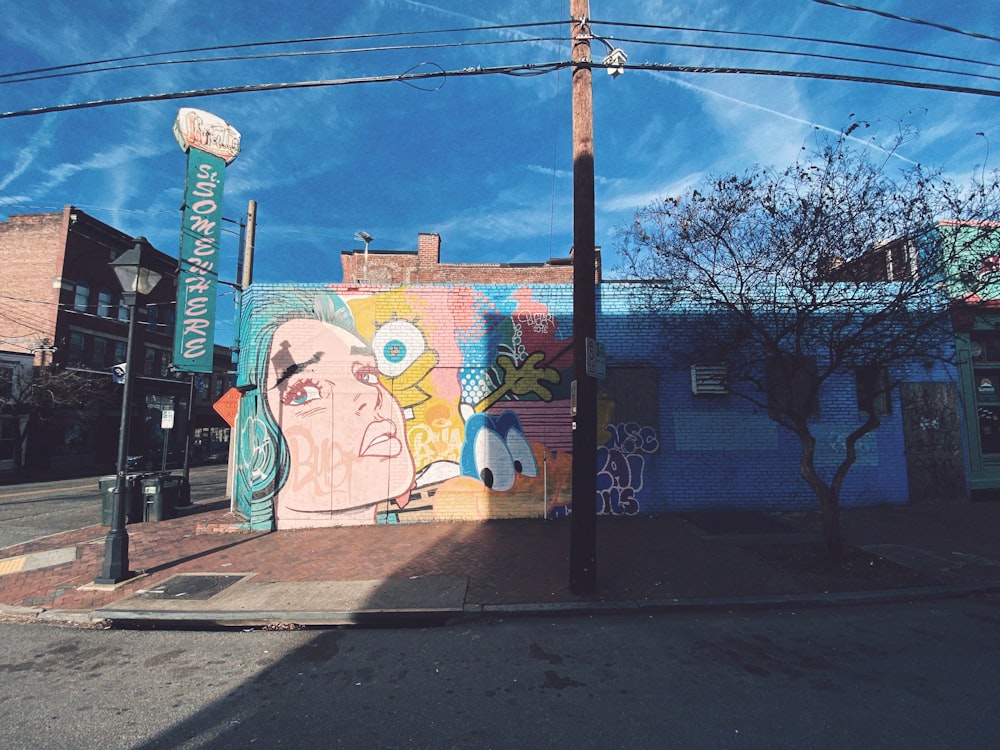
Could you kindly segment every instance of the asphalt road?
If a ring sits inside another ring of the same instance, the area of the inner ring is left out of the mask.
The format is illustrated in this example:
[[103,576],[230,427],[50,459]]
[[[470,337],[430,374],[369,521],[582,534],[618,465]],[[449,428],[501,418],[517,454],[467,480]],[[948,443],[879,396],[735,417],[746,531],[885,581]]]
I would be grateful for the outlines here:
[[[64,531],[74,530],[101,523],[102,502],[99,487],[99,476],[58,481],[0,486],[0,549]],[[211,465],[191,468],[190,475],[193,501],[223,496],[225,492],[226,465]]]
[[0,747],[6,748],[291,748],[641,748],[780,749],[841,750],[848,748],[923,750],[996,748],[1000,729],[995,700],[1000,670],[1000,597],[866,607],[747,613],[691,613],[482,621],[437,629],[189,632],[77,630],[46,625],[0,624]]

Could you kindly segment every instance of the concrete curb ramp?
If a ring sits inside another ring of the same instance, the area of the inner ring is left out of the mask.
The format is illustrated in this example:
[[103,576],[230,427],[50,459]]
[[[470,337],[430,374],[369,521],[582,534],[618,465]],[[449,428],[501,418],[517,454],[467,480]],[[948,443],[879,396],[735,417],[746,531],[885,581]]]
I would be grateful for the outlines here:
[[283,582],[258,582],[253,574],[232,574],[197,573],[175,575],[153,588],[139,592],[92,613],[91,618],[115,623],[142,622],[236,625],[304,625],[410,624],[414,621],[430,623],[443,622],[463,614],[468,578],[457,576],[423,576],[406,579],[384,579],[353,581]]

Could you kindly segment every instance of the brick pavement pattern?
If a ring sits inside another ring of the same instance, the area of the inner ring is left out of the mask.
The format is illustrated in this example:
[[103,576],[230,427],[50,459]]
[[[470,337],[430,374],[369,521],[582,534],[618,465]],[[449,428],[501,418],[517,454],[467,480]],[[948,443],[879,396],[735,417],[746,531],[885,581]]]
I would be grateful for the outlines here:
[[[941,584],[1000,581],[1000,502],[956,503],[919,507],[844,510],[843,531],[861,566],[831,567],[818,556],[819,520],[817,513],[780,514],[788,534],[709,533],[679,515],[598,519],[598,591],[582,598],[568,592],[570,521],[515,520],[310,529],[269,533],[240,531],[225,499],[195,505],[177,519],[129,525],[130,566],[146,575],[109,590],[88,587],[101,570],[107,527],[96,525],[3,549],[2,560],[63,548],[76,548],[75,561],[0,575],[0,606],[92,612],[180,573],[254,573],[258,582],[349,581],[447,575],[468,577],[466,604],[538,604],[587,601],[630,601],[783,595]],[[901,546],[948,565],[918,571],[888,563],[858,549]]]

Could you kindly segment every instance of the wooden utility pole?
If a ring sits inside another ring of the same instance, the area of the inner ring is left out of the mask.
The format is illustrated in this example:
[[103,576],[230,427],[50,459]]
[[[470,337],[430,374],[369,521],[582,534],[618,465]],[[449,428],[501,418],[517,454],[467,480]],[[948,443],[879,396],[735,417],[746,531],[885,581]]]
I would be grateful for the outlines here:
[[[252,283],[257,212],[257,201],[251,199],[248,203],[245,234],[238,264],[239,285],[236,290],[236,328],[234,341],[237,354],[237,360],[233,362],[234,368],[238,367],[238,356],[242,356],[242,342],[240,338],[243,311],[242,296]],[[229,453],[226,494],[231,500],[231,509],[234,513],[237,509],[237,500],[235,492],[235,484],[237,467],[239,431],[239,417],[237,412],[236,422],[230,430]]]
[[570,0],[573,73],[572,84],[574,182],[573,220],[573,315],[575,390],[576,396],[573,432],[572,497],[570,568],[570,590],[577,594],[587,594],[596,590],[596,490],[597,454],[597,380],[587,369],[587,339],[596,340],[595,226],[594,153],[591,55],[589,17],[589,0]]
[[252,284],[254,252],[256,225],[257,202],[249,199],[247,213],[247,223],[241,270],[240,286],[241,290],[247,289]]

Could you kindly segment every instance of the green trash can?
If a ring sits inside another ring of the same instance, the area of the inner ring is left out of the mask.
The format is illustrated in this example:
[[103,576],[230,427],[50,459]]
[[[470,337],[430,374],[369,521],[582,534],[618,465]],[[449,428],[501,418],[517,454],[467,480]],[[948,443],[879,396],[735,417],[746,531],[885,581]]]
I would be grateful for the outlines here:
[[[126,476],[126,488],[125,507],[126,523],[135,523],[143,520],[142,500],[140,494],[140,481],[142,475],[133,474]],[[101,523],[106,526],[113,526],[114,504],[114,499],[116,491],[117,475],[110,475],[99,478],[99,487],[102,499],[102,506]]]
[[168,473],[162,475],[162,485],[163,505],[165,509],[165,518],[173,518],[177,516],[177,507],[181,505],[181,501],[182,489],[184,481],[183,475],[176,475]]
[[142,480],[143,521],[160,521],[172,518],[176,515],[175,510],[178,504],[183,477],[161,472],[144,476]]

